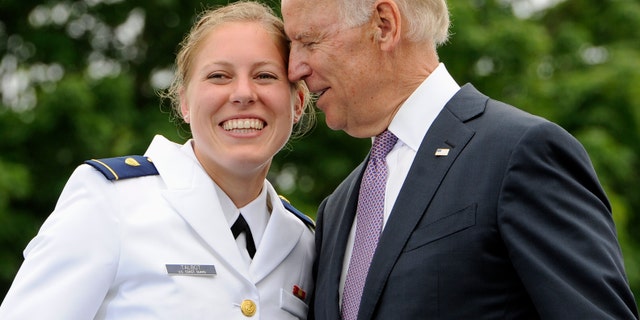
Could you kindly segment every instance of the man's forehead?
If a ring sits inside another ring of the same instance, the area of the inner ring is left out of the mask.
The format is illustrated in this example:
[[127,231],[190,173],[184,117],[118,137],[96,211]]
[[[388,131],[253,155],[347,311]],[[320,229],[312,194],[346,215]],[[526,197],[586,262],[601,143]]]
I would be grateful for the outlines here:
[[319,7],[324,7],[333,6],[337,4],[336,0],[281,0],[281,7],[284,11],[285,8],[289,9],[300,10],[310,10],[314,11]]
[[308,0],[281,0],[281,10],[283,14],[283,18],[291,17],[295,17],[299,15],[308,15],[309,8],[313,7],[314,4],[322,0],[306,1]]
[[293,40],[300,40],[305,38],[316,37],[321,33],[323,33],[334,28],[339,24],[339,20],[337,14],[333,14],[331,8],[327,7],[332,3],[331,1],[319,0],[310,1],[306,0],[282,0],[282,13],[286,31],[288,36]]
[[282,12],[285,23],[289,20],[294,20],[301,23],[308,22],[327,21],[325,20],[338,21],[336,2],[332,0],[282,0],[281,5]]

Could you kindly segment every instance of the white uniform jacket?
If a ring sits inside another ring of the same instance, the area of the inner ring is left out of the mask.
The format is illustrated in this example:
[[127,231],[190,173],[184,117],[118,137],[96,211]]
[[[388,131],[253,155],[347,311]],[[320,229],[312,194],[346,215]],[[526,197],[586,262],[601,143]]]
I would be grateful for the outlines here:
[[[314,252],[314,234],[298,217],[286,210],[272,186],[265,182],[273,209],[259,247],[251,264],[244,262],[219,203],[213,182],[197,162],[180,148],[191,148],[190,143],[180,146],[157,135],[145,155],[151,158],[160,174],[109,182],[97,169],[85,164],[79,166],[67,182],[54,211],[24,251],[25,259],[0,309],[0,320],[47,319],[79,320],[84,319],[279,319],[306,319],[309,299],[314,286],[311,275]],[[174,265],[170,273],[166,265]]]

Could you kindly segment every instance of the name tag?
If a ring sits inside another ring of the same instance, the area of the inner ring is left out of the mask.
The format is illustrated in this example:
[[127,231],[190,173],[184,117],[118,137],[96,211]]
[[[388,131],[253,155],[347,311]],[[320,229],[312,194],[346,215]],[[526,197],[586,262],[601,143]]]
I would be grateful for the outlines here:
[[181,275],[204,276],[211,276],[216,275],[216,270],[214,265],[204,265],[182,264],[166,264],[167,273],[170,275]]

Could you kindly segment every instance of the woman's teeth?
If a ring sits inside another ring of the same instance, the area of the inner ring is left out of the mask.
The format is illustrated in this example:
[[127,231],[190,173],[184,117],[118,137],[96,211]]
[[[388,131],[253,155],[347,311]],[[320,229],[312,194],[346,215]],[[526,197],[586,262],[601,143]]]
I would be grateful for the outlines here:
[[264,126],[263,120],[255,119],[233,119],[224,122],[222,126],[224,130],[229,131],[234,130],[251,129],[258,130],[262,130]]

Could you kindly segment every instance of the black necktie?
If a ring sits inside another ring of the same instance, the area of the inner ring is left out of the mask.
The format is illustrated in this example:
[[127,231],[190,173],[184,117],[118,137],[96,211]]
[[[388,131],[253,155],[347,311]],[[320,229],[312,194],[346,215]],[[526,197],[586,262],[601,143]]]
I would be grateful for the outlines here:
[[254,255],[256,251],[255,244],[252,235],[251,231],[246,221],[241,213],[235,222],[231,227],[231,230],[235,239],[238,237],[240,233],[245,232],[246,241],[246,245],[249,256],[253,259]]

